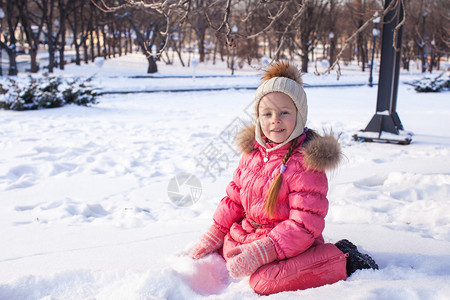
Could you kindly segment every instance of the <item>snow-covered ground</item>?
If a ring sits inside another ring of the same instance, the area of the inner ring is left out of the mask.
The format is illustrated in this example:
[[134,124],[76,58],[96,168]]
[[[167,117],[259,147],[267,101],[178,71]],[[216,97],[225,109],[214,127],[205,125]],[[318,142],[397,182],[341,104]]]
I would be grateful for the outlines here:
[[[99,104],[91,107],[68,106],[56,109],[21,112],[0,110],[0,299],[259,299],[245,280],[235,280],[228,277],[223,260],[215,254],[194,262],[186,254],[212,222],[211,217],[238,162],[231,141],[237,126],[249,120],[248,109],[255,91],[250,89],[229,90],[173,93],[108,94],[101,97]],[[329,129],[341,134],[341,141],[346,159],[339,169],[328,174],[330,208],[324,235],[329,242],[347,238],[372,255],[381,268],[377,271],[359,271],[345,281],[313,289],[271,295],[267,299],[449,299],[450,289],[450,93],[420,94],[404,83],[400,84],[397,110],[405,129],[414,133],[412,145],[404,146],[388,144],[353,142],[352,135],[366,126],[374,113],[377,89],[364,86],[315,88],[314,85],[366,84],[368,74],[344,69],[339,82],[334,74],[321,77],[305,75],[309,105],[308,128]],[[235,78],[225,77],[230,70],[210,64],[197,66],[196,78],[175,78],[192,75],[192,69],[159,64],[161,78],[130,78],[126,76],[145,75],[146,64],[144,56],[131,55],[104,62],[103,68],[93,64],[81,67],[67,66],[65,76],[99,74],[94,81],[106,91],[232,87],[256,87],[259,76],[255,70],[237,70]],[[175,191],[172,180],[185,172],[200,180]],[[196,204],[182,207],[173,194],[189,195],[191,190]],[[418,76],[402,74],[401,81]],[[222,75],[204,78],[199,75]]]

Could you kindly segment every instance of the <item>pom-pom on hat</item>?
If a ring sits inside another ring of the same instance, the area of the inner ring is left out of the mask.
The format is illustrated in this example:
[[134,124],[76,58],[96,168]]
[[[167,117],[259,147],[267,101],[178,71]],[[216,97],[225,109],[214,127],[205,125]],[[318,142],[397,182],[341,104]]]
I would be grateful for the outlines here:
[[[267,152],[269,152],[279,148],[291,141],[302,134],[303,134],[307,118],[307,99],[306,94],[303,88],[303,83],[300,72],[296,66],[292,65],[288,62],[277,62],[266,69],[262,77],[262,82],[255,94],[253,105],[253,116],[255,125],[255,137],[258,143],[265,148]],[[261,127],[259,121],[259,111],[258,109],[261,98],[272,92],[280,92],[289,96],[294,103],[297,109],[297,119],[295,128],[289,137],[282,143],[273,148],[267,149],[265,140],[262,137]]]

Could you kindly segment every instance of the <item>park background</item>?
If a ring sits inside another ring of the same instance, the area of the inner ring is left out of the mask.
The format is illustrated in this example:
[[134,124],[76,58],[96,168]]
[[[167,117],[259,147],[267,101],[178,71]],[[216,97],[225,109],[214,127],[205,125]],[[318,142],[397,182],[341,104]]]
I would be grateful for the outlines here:
[[[211,218],[240,159],[232,139],[236,131],[250,120],[249,108],[263,68],[272,59],[287,59],[304,69],[303,58],[286,48],[277,52],[276,30],[270,26],[271,37],[257,47],[259,55],[249,60],[240,52],[249,47],[242,36],[243,28],[217,35],[208,26],[213,41],[203,60],[197,40],[178,52],[170,45],[159,55],[144,55],[138,41],[130,51],[100,37],[100,52],[81,51],[78,64],[75,44],[64,45],[64,57],[76,59],[63,64],[49,57],[50,42],[38,41],[35,70],[29,46],[24,43],[24,53],[14,51],[25,67],[15,75],[8,75],[10,56],[2,56],[4,71],[0,103],[22,103],[21,93],[10,89],[11,81],[26,90],[34,77],[33,101],[44,95],[49,82],[78,80],[97,95],[91,103],[63,105],[57,108],[20,111],[0,109],[0,299],[259,299],[248,285],[248,279],[234,280],[228,276],[223,260],[216,254],[195,262],[186,254],[212,222]],[[352,45],[352,58],[346,61],[343,51],[336,68],[326,71],[333,65],[330,30],[325,30],[324,43],[309,54],[308,72],[303,75],[309,105],[308,128],[332,130],[339,135],[345,159],[338,169],[328,174],[330,210],[326,218],[325,240],[331,242],[347,237],[376,260],[381,270],[361,270],[345,281],[309,290],[278,293],[269,299],[446,299],[449,293],[450,271],[450,176],[449,91],[443,86],[440,93],[418,93],[418,82],[429,84],[435,77],[448,78],[448,57],[442,54],[432,68],[432,50],[438,43],[428,17],[437,1],[418,1],[411,4],[410,15],[418,14],[418,28],[429,34],[425,63],[419,47],[407,65],[402,66],[399,84],[397,110],[406,131],[413,133],[411,144],[363,143],[354,140],[353,135],[365,127],[375,112],[379,66],[379,38],[371,33],[376,24],[371,21],[366,33],[367,49],[375,49],[374,65],[369,54],[364,61]],[[123,11],[104,13],[87,1],[76,1],[81,7],[72,7],[67,22],[78,8],[85,16],[81,20],[111,18],[108,29],[123,21]],[[366,4],[364,16],[370,19],[383,6],[377,1],[336,1],[343,10]],[[37,12],[36,3],[53,3],[56,12],[56,1],[3,1],[2,31],[8,19],[7,5],[26,3],[31,11]],[[330,11],[333,1],[311,1],[316,9],[323,2],[323,12]],[[344,39],[343,26],[335,26],[332,31],[337,42]],[[140,10],[139,14],[158,14],[152,7]],[[412,8],[413,4],[421,2],[428,13]],[[369,72],[373,64],[373,87],[368,86]],[[1,41],[10,46],[11,36],[3,34]],[[222,41],[223,56],[213,50]],[[158,72],[148,73],[152,60]],[[76,41],[81,44],[84,36],[80,30]],[[193,181],[175,181],[194,177]],[[318,77],[313,71],[325,73]],[[194,202],[179,201],[180,197]],[[379,4],[370,9],[369,3]]]

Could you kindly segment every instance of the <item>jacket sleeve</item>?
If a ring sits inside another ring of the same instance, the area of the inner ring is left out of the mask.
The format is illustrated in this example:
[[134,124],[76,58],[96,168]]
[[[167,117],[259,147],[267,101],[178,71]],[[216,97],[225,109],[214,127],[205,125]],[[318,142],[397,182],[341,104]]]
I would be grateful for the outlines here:
[[238,167],[233,174],[233,179],[228,185],[226,189],[226,196],[221,200],[213,216],[214,223],[222,232],[227,233],[229,232],[230,228],[235,222],[240,222],[243,218],[243,208],[240,197],[241,182],[240,178],[241,174],[242,158]]
[[289,218],[275,226],[268,236],[273,240],[279,259],[289,258],[297,255],[305,251],[314,243],[315,239],[321,236],[325,226],[325,217],[328,211],[328,202],[326,195],[328,188],[327,178],[324,172],[316,171],[305,171],[295,174],[288,180],[289,190],[288,198],[290,209]]

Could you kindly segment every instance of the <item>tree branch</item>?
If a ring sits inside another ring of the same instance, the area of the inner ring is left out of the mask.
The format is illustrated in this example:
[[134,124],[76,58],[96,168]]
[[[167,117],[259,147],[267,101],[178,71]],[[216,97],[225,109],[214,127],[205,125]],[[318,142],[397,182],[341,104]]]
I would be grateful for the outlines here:
[[[335,62],[324,71],[320,72],[316,69],[314,74],[319,75],[323,75],[328,73],[336,67],[338,63],[344,52],[348,47],[356,38],[358,34],[365,30],[376,18],[380,17],[381,19],[391,11],[395,9],[400,1],[404,0],[397,0],[392,2],[383,10],[379,10],[370,18],[357,30],[348,38],[346,40],[344,45],[339,52],[336,57]],[[340,68],[338,68],[338,80],[340,76]]]

